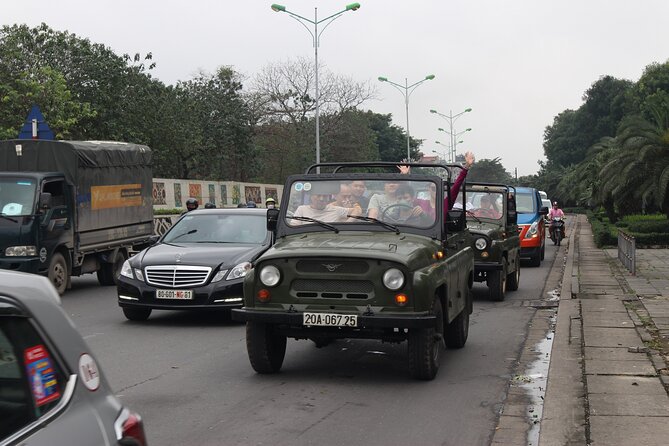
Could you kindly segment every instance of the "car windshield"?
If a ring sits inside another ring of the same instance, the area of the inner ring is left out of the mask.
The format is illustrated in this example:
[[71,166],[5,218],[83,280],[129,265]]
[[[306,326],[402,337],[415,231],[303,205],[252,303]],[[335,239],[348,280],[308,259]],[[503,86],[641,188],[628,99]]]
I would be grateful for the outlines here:
[[264,244],[268,238],[268,232],[266,228],[266,216],[260,213],[256,214],[226,213],[207,214],[189,213],[179,220],[164,237],[163,243],[229,243]]
[[294,227],[304,225],[350,223],[379,226],[379,222],[391,224],[426,228],[433,226],[436,216],[435,202],[437,184],[429,180],[382,180],[374,179],[365,181],[335,180],[296,181],[290,185],[288,205],[286,212],[286,225]]
[[518,192],[516,195],[516,207],[518,213],[536,213],[537,211],[535,205],[534,198],[534,194],[527,192]]
[[35,200],[36,183],[33,179],[17,178],[4,178],[0,180],[0,214],[7,216],[26,216],[32,214]]
[[481,192],[467,191],[467,213],[468,219],[472,219],[474,220],[482,218],[497,220],[502,219],[504,207],[504,194],[499,192]]

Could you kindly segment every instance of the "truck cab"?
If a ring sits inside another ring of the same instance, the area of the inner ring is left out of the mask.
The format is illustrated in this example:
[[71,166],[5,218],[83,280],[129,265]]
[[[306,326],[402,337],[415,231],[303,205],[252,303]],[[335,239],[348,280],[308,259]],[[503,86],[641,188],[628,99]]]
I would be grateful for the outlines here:
[[[451,199],[451,171],[461,167],[411,164],[412,174],[396,174],[395,163],[329,163],[313,166],[306,174],[288,177],[280,210],[268,210],[268,228],[276,233],[276,243],[255,262],[244,281],[244,308],[232,311],[234,319],[246,322],[247,350],[252,367],[259,373],[277,373],[283,362],[287,338],[310,339],[320,348],[340,338],[376,339],[387,342],[408,342],[408,364],[411,375],[419,379],[433,379],[438,371],[442,344],[452,348],[462,348],[466,342],[472,303],[471,293],[474,271],[473,254],[463,211],[444,209],[444,199]],[[349,191],[353,182],[364,183],[366,196],[358,202]],[[422,168],[442,171],[437,173],[413,175]],[[332,168],[333,172],[317,173],[318,168]],[[429,207],[430,200],[437,206]]]

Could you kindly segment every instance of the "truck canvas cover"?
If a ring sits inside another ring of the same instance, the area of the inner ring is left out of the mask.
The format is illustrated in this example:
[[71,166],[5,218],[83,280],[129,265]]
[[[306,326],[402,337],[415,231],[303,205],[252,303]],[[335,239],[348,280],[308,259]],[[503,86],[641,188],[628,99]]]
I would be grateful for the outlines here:
[[152,233],[152,151],[146,146],[128,143],[86,141],[18,140],[0,141],[0,172],[27,172],[60,173],[75,190],[77,232],[105,230],[90,238],[89,242],[105,242],[98,237],[105,239],[119,239]]

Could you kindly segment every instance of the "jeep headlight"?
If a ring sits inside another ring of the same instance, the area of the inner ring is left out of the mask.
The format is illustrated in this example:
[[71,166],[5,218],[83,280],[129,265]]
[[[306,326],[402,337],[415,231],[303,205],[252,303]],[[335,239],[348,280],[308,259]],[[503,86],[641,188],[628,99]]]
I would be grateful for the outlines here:
[[36,246],[12,246],[5,249],[5,256],[17,256],[21,257],[36,256],[37,252]]
[[399,269],[395,268],[390,268],[384,273],[383,278],[383,282],[384,286],[390,290],[397,290],[401,288],[404,284],[405,280],[404,275]]
[[278,268],[272,265],[269,265],[262,268],[259,276],[260,280],[265,286],[272,287],[278,284],[281,278],[280,272]]
[[530,226],[528,230],[525,235],[525,238],[532,238],[537,236],[539,222],[535,220]]
[[486,239],[482,237],[476,239],[474,244],[475,244],[476,249],[480,250],[480,251],[484,250],[487,246],[488,244]]
[[133,271],[131,266],[129,260],[125,260],[122,266],[121,270],[120,275],[127,278],[134,279]]
[[226,279],[227,280],[231,280],[239,278],[243,278],[251,268],[252,264],[248,262],[244,262],[237,265],[231,269]]

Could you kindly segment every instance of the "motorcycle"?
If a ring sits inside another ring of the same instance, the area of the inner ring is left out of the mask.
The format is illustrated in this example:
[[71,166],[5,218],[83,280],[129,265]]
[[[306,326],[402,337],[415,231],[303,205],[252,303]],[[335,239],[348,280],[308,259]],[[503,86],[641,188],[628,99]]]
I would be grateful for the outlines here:
[[552,217],[551,222],[550,229],[551,239],[555,245],[560,246],[561,241],[564,237],[564,227],[565,223],[563,217]]

